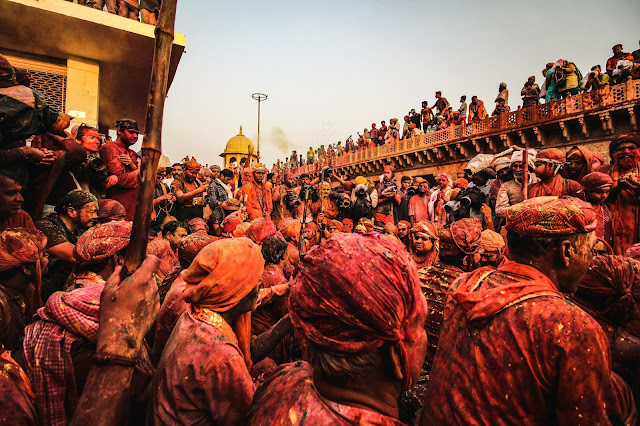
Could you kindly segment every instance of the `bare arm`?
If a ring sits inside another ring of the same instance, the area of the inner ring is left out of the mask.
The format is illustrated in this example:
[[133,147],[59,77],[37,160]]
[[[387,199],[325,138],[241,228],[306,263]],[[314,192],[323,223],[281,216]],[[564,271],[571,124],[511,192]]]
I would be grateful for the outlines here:
[[65,242],[52,247],[47,250],[49,254],[53,256],[66,262],[73,263],[78,263],[74,255],[74,250],[75,246],[69,242]]

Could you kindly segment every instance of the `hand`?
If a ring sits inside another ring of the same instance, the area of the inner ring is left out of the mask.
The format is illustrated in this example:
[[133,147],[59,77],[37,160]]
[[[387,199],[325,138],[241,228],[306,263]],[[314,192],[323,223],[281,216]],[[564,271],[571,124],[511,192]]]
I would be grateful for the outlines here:
[[486,217],[491,217],[492,213],[491,209],[487,204],[483,204],[481,208],[480,209],[481,214]]
[[121,266],[116,267],[106,284],[100,299],[98,339],[96,354],[114,355],[131,359],[137,357],[145,336],[153,323],[159,310],[158,288],[153,274],[157,271],[160,262],[157,257],[149,255],[135,272],[122,283],[120,278]]
[[107,178],[106,183],[106,187],[107,189],[112,187],[116,185],[118,181],[118,177],[115,175],[109,175]]
[[118,159],[122,164],[126,166],[130,166],[132,165],[132,161],[130,157],[128,155],[124,154],[120,154],[119,156],[118,154]]
[[207,191],[208,187],[208,184],[204,183],[201,183],[197,190],[198,190],[199,194],[200,193]]
[[55,160],[55,153],[45,148],[26,147],[22,147],[21,149],[25,157],[40,165],[48,165],[52,164]]

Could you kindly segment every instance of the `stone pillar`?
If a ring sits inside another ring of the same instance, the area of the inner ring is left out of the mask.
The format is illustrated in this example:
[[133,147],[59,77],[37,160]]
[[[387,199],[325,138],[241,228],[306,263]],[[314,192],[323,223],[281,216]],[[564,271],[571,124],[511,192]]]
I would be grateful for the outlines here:
[[98,123],[99,79],[99,63],[76,57],[67,59],[67,77],[66,108],[70,115],[76,117],[72,122],[72,127],[84,123],[97,127]]

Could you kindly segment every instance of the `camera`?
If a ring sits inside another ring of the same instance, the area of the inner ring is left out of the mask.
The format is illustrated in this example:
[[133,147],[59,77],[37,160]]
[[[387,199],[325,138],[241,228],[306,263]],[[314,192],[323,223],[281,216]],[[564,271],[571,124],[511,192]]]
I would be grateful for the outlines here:
[[319,199],[319,195],[317,190],[314,186],[308,185],[306,185],[301,188],[300,193],[300,199],[304,200],[305,201],[311,200],[312,201],[316,201]]
[[95,171],[102,171],[106,169],[106,164],[104,160],[99,157],[92,155],[88,157],[88,165]]
[[460,193],[459,200],[461,206],[465,207],[469,207],[476,210],[480,209],[485,201],[486,197],[484,193],[480,189],[476,187],[464,188]]
[[415,195],[417,191],[417,187],[415,186],[411,186],[407,189],[406,194],[406,196],[410,198]]
[[444,208],[447,213],[453,213],[459,211],[459,210],[461,206],[461,202],[459,201],[450,201],[444,204]]
[[299,199],[298,195],[291,191],[288,191],[284,197],[284,202],[287,209],[292,210],[301,204],[300,197]]

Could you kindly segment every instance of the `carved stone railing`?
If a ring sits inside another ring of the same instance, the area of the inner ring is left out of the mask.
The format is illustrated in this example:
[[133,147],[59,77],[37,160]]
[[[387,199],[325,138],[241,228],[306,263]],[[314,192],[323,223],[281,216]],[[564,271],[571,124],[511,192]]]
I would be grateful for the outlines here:
[[[634,80],[623,84],[608,86],[598,91],[586,92],[567,98],[506,113],[480,121],[447,128],[383,145],[349,152],[330,160],[322,161],[289,170],[295,176],[305,173],[316,174],[325,166],[331,166],[337,169],[361,163],[392,158],[442,146],[455,145],[466,141],[500,135],[506,132],[515,132],[527,128],[533,128],[534,132],[539,126],[556,121],[560,121],[589,113],[611,110],[623,105],[640,101],[640,80]],[[633,127],[637,127],[635,115],[630,110]]]

